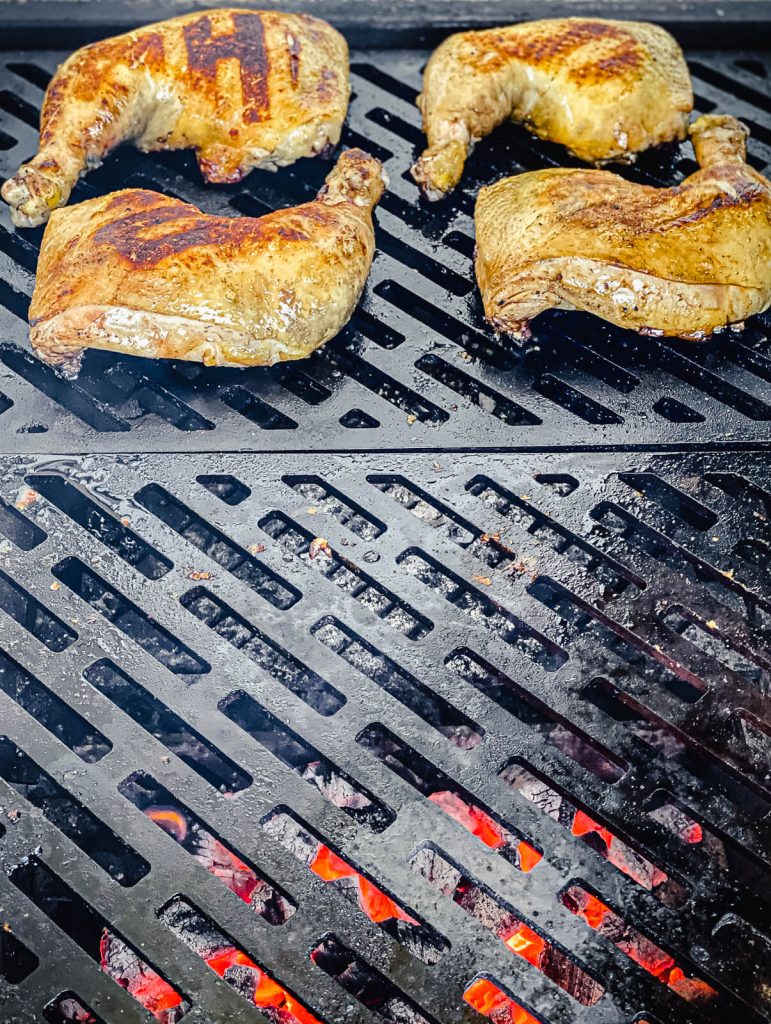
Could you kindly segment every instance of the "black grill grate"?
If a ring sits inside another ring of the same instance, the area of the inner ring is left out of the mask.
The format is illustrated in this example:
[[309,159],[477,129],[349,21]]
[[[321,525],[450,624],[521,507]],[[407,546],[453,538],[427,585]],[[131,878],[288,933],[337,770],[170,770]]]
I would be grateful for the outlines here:
[[[0,552],[6,584],[0,592],[0,916],[13,930],[0,938],[0,1016],[4,1021],[63,1020],[77,1002],[106,1022],[149,1020],[132,997],[97,967],[104,928],[124,958],[139,957],[190,1004],[185,1021],[252,1020],[241,974],[220,982],[202,960],[207,944],[226,941],[242,950],[323,1022],[482,1022],[462,997],[475,978],[488,978],[547,1024],[759,1020],[768,1014],[768,734],[771,473],[762,455],[680,455],[490,455],[484,460],[458,453],[399,456],[199,455],[7,457],[0,464]],[[404,914],[372,925],[360,911],[351,876],[327,883],[308,869],[321,843],[354,867]],[[216,840],[241,861],[240,878],[257,896],[247,905],[202,863]],[[501,942],[517,928],[547,947],[536,969]],[[671,956],[687,977],[664,983],[633,963],[630,953],[660,962]],[[599,933],[586,924],[587,893],[609,908]],[[717,993],[703,1005],[683,997],[701,983]],[[145,815],[154,807],[183,818],[169,828]]]
[[[41,231],[13,232],[5,208],[0,226],[0,423],[18,452],[178,450],[194,432],[198,450],[235,450],[257,446],[268,450],[521,447],[606,445],[713,444],[767,440],[771,409],[770,317],[756,318],[741,337],[730,335],[706,345],[639,338],[578,314],[550,313],[538,320],[536,348],[523,353],[496,339],[483,323],[472,274],[473,196],[480,185],[513,171],[570,162],[559,148],[535,142],[521,128],[505,127],[476,148],[459,193],[443,204],[422,204],[407,171],[422,140],[414,100],[426,54],[413,51],[353,53],[353,99],[343,141],[362,146],[385,161],[392,185],[377,213],[379,249],[365,296],[350,326],[324,350],[302,364],[247,371],[206,370],[198,365],[153,363],[90,352],[78,382],[67,382],[31,357],[27,348],[25,322]],[[174,194],[214,213],[256,215],[310,198],[329,167],[321,161],[304,161],[276,175],[256,171],[240,186],[206,189],[189,154],[142,155],[126,147],[77,187],[74,201],[119,187],[142,186]],[[751,161],[762,170],[771,163],[767,53],[690,53],[699,111],[724,110],[739,114],[752,129]],[[0,174],[5,177],[34,152],[41,92],[63,52],[0,54]],[[647,154],[628,175],[651,184],[673,183],[695,167],[686,146],[673,154]]]

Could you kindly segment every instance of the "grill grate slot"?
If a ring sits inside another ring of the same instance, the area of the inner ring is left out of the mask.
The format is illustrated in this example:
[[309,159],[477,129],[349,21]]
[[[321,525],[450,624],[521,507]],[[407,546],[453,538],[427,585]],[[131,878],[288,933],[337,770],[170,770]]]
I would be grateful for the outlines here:
[[331,850],[318,835],[289,810],[278,809],[262,822],[265,830],[326,883],[343,882],[336,888],[351,902],[357,905],[368,918],[393,937],[421,961],[428,964],[436,964],[449,947],[449,943],[424,922],[402,907],[354,865]]
[[[179,1006],[184,1013],[190,1005],[141,957],[139,953],[108,927],[106,920],[86,903],[76,892],[37,858],[32,856],[29,861],[13,869],[9,877],[14,885],[93,960],[102,965],[102,969],[109,975],[121,965],[135,982],[132,994],[141,1003],[145,984],[152,982],[169,1006]],[[114,964],[112,971],[109,965],[111,960]]]
[[612,942],[635,962],[686,1000],[697,1003],[710,1001],[715,995],[715,991],[705,982],[696,977],[688,977],[671,957],[635,929],[629,926],[605,904],[581,886],[573,884],[563,894],[561,899],[570,912],[579,916],[592,928],[609,937]]
[[97,612],[138,644],[170,671],[194,682],[199,675],[210,671],[209,664],[147,615],[136,605],[89,568],[79,558],[70,557],[53,567],[51,572]]
[[46,474],[27,477],[27,483],[84,529],[94,536],[149,579],[158,579],[172,568],[171,561],[158,553],[123,522],[118,520],[100,507],[89,497],[62,477]]
[[307,668],[279,645],[228,607],[202,586],[186,593],[180,599],[181,604],[222,637],[246,655],[274,678],[321,715],[329,716],[335,714],[345,704],[345,699],[339,691],[315,672]]
[[76,640],[78,634],[68,626],[30,594],[18,583],[0,570],[0,609],[22,626],[32,635],[54,653],[62,652]]
[[414,1002],[403,993],[379,971],[353,951],[348,948],[334,935],[328,934],[311,950],[311,958],[316,965],[363,1005],[371,1009],[388,1024],[438,1024],[435,1020],[419,1010]]
[[80,1021],[84,1024],[104,1024],[103,1019],[99,1016],[72,991],[67,991],[60,994],[43,1008],[43,1017],[47,1024],[65,1024],[72,1021]]
[[8,655],[4,650],[0,649],[0,689],[83,760],[87,762],[97,761],[111,750],[112,742],[96,729],[66,702],[59,697]]
[[355,782],[349,775],[338,768],[296,733],[282,724],[277,718],[246,693],[237,691],[221,702],[219,706],[222,712],[287,766],[298,774],[337,807],[375,832],[380,832],[390,824],[394,815],[381,801]]
[[88,682],[195,771],[211,785],[225,794],[232,794],[247,788],[252,782],[251,776],[215,748],[209,741],[107,658],[88,666],[83,675]]
[[557,947],[550,944],[541,933],[521,918],[517,912],[491,893],[486,886],[466,875],[432,846],[423,846],[411,859],[411,867],[502,941],[511,952],[523,958],[566,991],[582,1005],[593,1006],[604,994],[604,987]]
[[668,877],[666,873],[623,841],[585,811],[574,806],[543,779],[536,776],[528,765],[513,761],[500,773],[500,777],[515,791],[531,802],[547,815],[569,829],[573,835],[579,838],[620,871],[651,892],[666,906],[681,907],[685,902],[687,894],[682,885]]
[[412,640],[419,640],[433,628],[431,621],[380,584],[350,560],[332,550],[326,541],[311,534],[283,513],[273,512],[260,521],[260,527],[289,553],[299,558],[308,566],[314,569],[356,600]]
[[376,648],[359,637],[341,621],[332,616],[327,616],[315,624],[311,630],[314,636],[361,673],[384,689],[447,737],[454,745],[466,749],[476,746],[483,738],[484,732],[462,712],[458,710],[410,673]]
[[[472,588],[459,577],[424,552],[414,549],[409,549],[399,556],[399,562],[409,574],[413,575],[452,604],[461,609],[478,623],[503,639],[549,671],[554,671],[567,660],[568,656],[561,648],[506,608]],[[486,578],[478,580],[484,584]]]
[[4,979],[9,985],[18,985],[33,973],[39,965],[39,959],[14,934],[7,922],[0,933],[0,978]]
[[468,792],[417,752],[379,724],[372,724],[357,737],[357,742],[372,753],[395,773],[486,845],[496,850],[519,869],[526,872],[533,869],[541,856],[531,844],[518,838],[509,826],[501,821],[487,808],[480,805]]
[[277,608],[288,609],[299,600],[300,594],[293,588],[289,587],[275,574],[249,553],[242,550],[223,533],[215,528],[164,489],[156,485],[150,485],[137,492],[135,498],[144,507],[200,551],[250,587]]
[[149,864],[107,826],[96,818],[84,805],[64,789],[23,751],[4,736],[0,736],[0,776],[95,861],[119,884],[128,887],[134,885],[149,872]]
[[167,790],[146,773],[138,772],[122,782],[118,788],[120,792],[160,829],[181,846],[206,870],[219,880],[254,911],[270,924],[279,925],[288,920],[296,910],[295,903],[273,883],[261,877],[252,866],[215,836],[195,814],[182,804]]
[[0,499],[0,532],[18,547],[26,551],[30,550],[43,542],[47,536],[42,529],[20,512],[11,504]]
[[289,1024],[320,1024],[289,991],[285,989],[220,930],[208,916],[204,914],[185,898],[176,896],[158,912],[158,918],[186,945],[245,999],[269,1015],[273,1009]]

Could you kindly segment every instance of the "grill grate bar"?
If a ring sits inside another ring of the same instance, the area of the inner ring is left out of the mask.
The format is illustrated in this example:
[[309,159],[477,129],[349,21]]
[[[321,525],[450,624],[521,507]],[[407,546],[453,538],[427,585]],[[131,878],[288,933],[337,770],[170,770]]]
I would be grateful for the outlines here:
[[[714,925],[732,913],[741,932],[764,927],[763,881],[769,857],[761,829],[771,801],[760,773],[748,711],[760,715],[767,681],[767,587],[757,566],[723,577],[739,537],[761,529],[771,493],[763,456],[747,455],[741,470],[723,455],[635,458],[608,454],[584,458],[492,455],[481,477],[476,457],[420,456],[315,460],[299,457],[179,456],[172,464],[155,457],[34,460],[6,467],[1,497],[46,537],[27,551],[10,540],[2,570],[78,633],[68,648],[52,655],[12,619],[0,645],[88,722],[97,742],[90,764],[19,706],[13,686],[0,686],[3,730],[20,748],[152,867],[124,895],[92,858],[1,782],[0,807],[22,809],[0,840],[8,869],[40,847],[42,860],[200,1008],[216,1005],[223,986],[195,954],[184,953],[154,914],[181,892],[321,1018],[380,1020],[304,954],[330,933],[419,1006],[425,1019],[452,1023],[464,1018],[463,991],[482,970],[553,1023],[631,1019],[640,1011],[664,1021],[717,1021],[738,1010],[751,1021],[764,1011],[751,954]],[[593,1007],[583,1007],[408,867],[410,858],[426,841],[538,927],[608,989]],[[346,899],[255,823],[284,806],[452,945],[432,968],[403,956],[398,939],[351,913]],[[148,774],[266,877],[278,880],[297,910],[283,925],[268,925],[117,789],[137,770]],[[202,675],[175,675],[102,616],[50,587],[66,559],[79,559],[212,669]],[[712,1005],[693,1007],[557,902],[570,884],[580,884],[720,994]],[[527,872],[505,858],[355,739],[383,728],[426,760],[434,793],[457,792],[543,854]],[[419,611],[430,628],[415,641],[388,623],[257,525],[276,512],[363,568],[372,585]],[[403,569],[402,555],[414,548],[426,552],[440,572],[509,608],[568,656],[554,672],[509,645]],[[256,557],[300,597],[292,608],[274,607],[215,561],[198,569],[198,548],[139,505],[133,496],[164,493],[204,530],[218,529],[228,552],[263,545]],[[234,649],[231,640],[201,626],[187,596],[204,592],[239,616],[342,697],[320,716],[277,673],[277,664]],[[165,574],[149,579],[114,551],[113,536],[73,513],[89,500],[164,560]],[[555,798],[585,815],[583,835],[511,785],[513,763],[545,781]],[[650,554],[608,530],[598,510],[621,506],[667,544]],[[222,711],[240,689],[274,716],[253,741]],[[270,722],[289,730],[351,779],[353,791],[290,745],[277,758]],[[660,814],[667,792],[712,839],[685,843]],[[343,805],[364,791],[391,811],[377,837]],[[557,580],[573,609],[596,623],[577,632],[542,601],[548,579]],[[90,1005],[108,981],[91,960],[65,984]],[[395,683],[388,663],[399,665],[421,684],[409,701],[384,687],[378,673]],[[58,993],[36,994],[40,968],[12,992],[13,1005],[41,1006]],[[357,653],[352,661],[323,642],[323,623],[332,621]],[[686,548],[715,567],[713,575],[688,578],[677,553]],[[18,935],[44,965],[55,948],[36,940],[43,921],[35,911],[35,927]],[[53,470],[64,480],[53,505],[28,487]],[[499,675],[484,684],[457,660],[463,649]],[[123,678],[121,691],[104,689],[105,651]],[[651,893],[641,881],[657,870],[671,880]],[[140,706],[149,699],[173,718],[148,718]],[[443,716],[442,730],[426,729],[426,707]],[[286,483],[311,478],[310,492]],[[725,631],[734,646],[710,643]],[[603,855],[602,828],[614,837]],[[27,905],[12,892],[10,910]],[[238,765],[231,789],[227,764]]]

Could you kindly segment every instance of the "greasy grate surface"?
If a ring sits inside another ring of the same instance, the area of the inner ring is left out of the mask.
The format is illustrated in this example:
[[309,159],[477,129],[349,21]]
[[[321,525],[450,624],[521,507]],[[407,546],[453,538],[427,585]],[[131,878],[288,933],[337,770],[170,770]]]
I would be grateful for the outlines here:
[[[524,354],[496,339],[483,322],[472,273],[473,199],[478,187],[508,173],[571,162],[563,150],[532,140],[523,129],[506,126],[477,148],[458,194],[441,204],[422,204],[407,171],[422,140],[414,99],[426,54],[418,51],[354,52],[353,97],[344,137],[345,145],[360,145],[384,160],[392,184],[377,213],[378,252],[363,302],[348,329],[306,362],[250,371],[206,370],[197,365],[155,363],[90,352],[78,382],[67,382],[28,355],[25,322],[41,231],[13,232],[4,207],[0,229],[0,423],[10,452],[179,450],[194,431],[198,450],[266,450],[511,447],[728,443],[768,440],[771,417],[771,319],[759,318],[739,337],[732,334],[706,345],[639,338],[582,315],[551,313],[538,320],[537,345]],[[76,189],[75,201],[120,187],[139,186],[168,192],[218,214],[254,215],[311,198],[329,168],[323,161],[304,161],[276,175],[256,171],[239,187],[204,188],[191,155],[143,155],[125,147]],[[768,53],[689,53],[699,111],[726,110],[741,116],[752,129],[751,160],[762,171],[771,163],[771,139]],[[38,111],[44,87],[63,52],[0,54],[0,173],[4,178],[35,151]],[[648,154],[628,175],[649,184],[672,184],[695,167],[687,145],[673,154]]]
[[[131,995],[98,969],[100,937],[127,944],[184,999],[189,1021],[257,1020],[241,972],[224,983],[201,962],[201,945],[214,936],[247,954],[322,1022],[482,1023],[462,995],[491,981],[546,1024],[761,1020],[768,1006],[768,707],[771,625],[771,473],[763,457],[637,455],[444,457],[177,456],[6,458],[0,471],[0,915],[0,1016],[6,1021],[61,1021],[77,1002],[109,1023],[149,1021]],[[327,884],[307,867],[321,843],[329,847],[394,902],[376,926],[360,912],[350,876]],[[210,871],[218,842],[241,859],[240,884],[261,895],[251,907]]]

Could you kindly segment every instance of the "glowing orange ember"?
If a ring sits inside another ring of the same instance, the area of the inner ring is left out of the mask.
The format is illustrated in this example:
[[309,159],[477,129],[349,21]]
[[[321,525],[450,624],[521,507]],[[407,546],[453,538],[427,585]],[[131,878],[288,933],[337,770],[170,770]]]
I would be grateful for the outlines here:
[[526,925],[520,922],[514,932],[507,936],[502,936],[505,943],[510,950],[527,960],[531,965],[538,967],[541,955],[547,946],[547,942]]
[[577,836],[582,836],[590,832],[594,832],[601,836],[607,847],[610,848],[615,838],[612,833],[594,820],[582,810],[577,810],[574,816],[571,828],[572,833]]
[[595,930],[600,930],[610,938],[618,948],[645,970],[689,1001],[703,1001],[713,998],[716,994],[715,990],[705,982],[697,978],[688,978],[673,958],[644,935],[627,925],[615,912],[596,897],[578,887],[574,887],[565,894],[570,897],[565,903],[571,911],[583,919]]
[[585,903],[580,914],[595,931],[601,926],[605,918],[610,912],[609,908],[598,899],[587,892],[584,897]]
[[[456,794],[448,791],[441,791],[428,795],[430,800],[490,848],[499,849],[510,845],[510,839],[503,828],[492,817],[475,805],[467,803]],[[537,850],[524,841],[519,841],[517,845],[519,858],[519,867],[524,872],[531,870],[540,860],[542,856]]]
[[703,830],[701,825],[694,821],[691,821],[681,830],[680,835],[685,842],[691,844],[697,844],[703,842]]
[[464,1000],[481,1014],[487,1017],[496,1024],[539,1024],[536,1018],[503,993],[497,986],[487,979],[478,979],[464,992]]
[[542,858],[542,854],[528,843],[521,840],[518,844],[519,867],[523,872],[527,872],[533,869]]
[[146,963],[140,960],[137,956],[122,940],[107,929],[103,929],[100,941],[100,967],[108,974],[162,1024],[177,1019],[177,1015],[170,1016],[166,1013],[183,1003],[183,997],[166,981]]
[[184,816],[176,810],[157,807],[159,808],[149,808],[144,812],[150,819],[172,834],[176,840],[180,843],[184,841],[187,835],[187,822]]
[[400,919],[416,926],[420,923],[410,916],[389,897],[356,871],[342,859],[323,844],[319,844],[318,849],[310,866],[312,871],[326,881],[333,881],[341,878],[352,877],[356,879],[360,907],[373,922],[380,923],[393,918]]
[[[179,1019],[179,1013],[167,1014],[184,1002],[182,996],[147,964],[139,959],[118,937],[105,929],[100,944],[101,966],[149,1012],[162,1024]],[[235,947],[224,947],[203,958],[209,967],[222,978],[231,967],[247,967],[254,975],[253,1001],[256,1006],[280,1011],[283,1024],[321,1024],[294,997],[268,975],[247,955]]]
[[255,1005],[259,1007],[277,1009],[283,1014],[281,1019],[294,1024],[319,1024],[319,1021],[300,1005],[294,997],[275,981],[263,972],[256,963],[244,953],[234,947],[221,950],[206,960],[207,965],[221,977],[232,967],[246,967],[256,975],[256,983],[253,998]]
[[[252,894],[260,881],[254,871],[214,836],[200,828],[192,830],[195,843],[194,855],[197,861],[222,882],[245,902],[250,903]],[[147,807],[143,813],[162,828],[181,844],[187,840],[189,828],[187,820],[183,814],[173,808]]]

